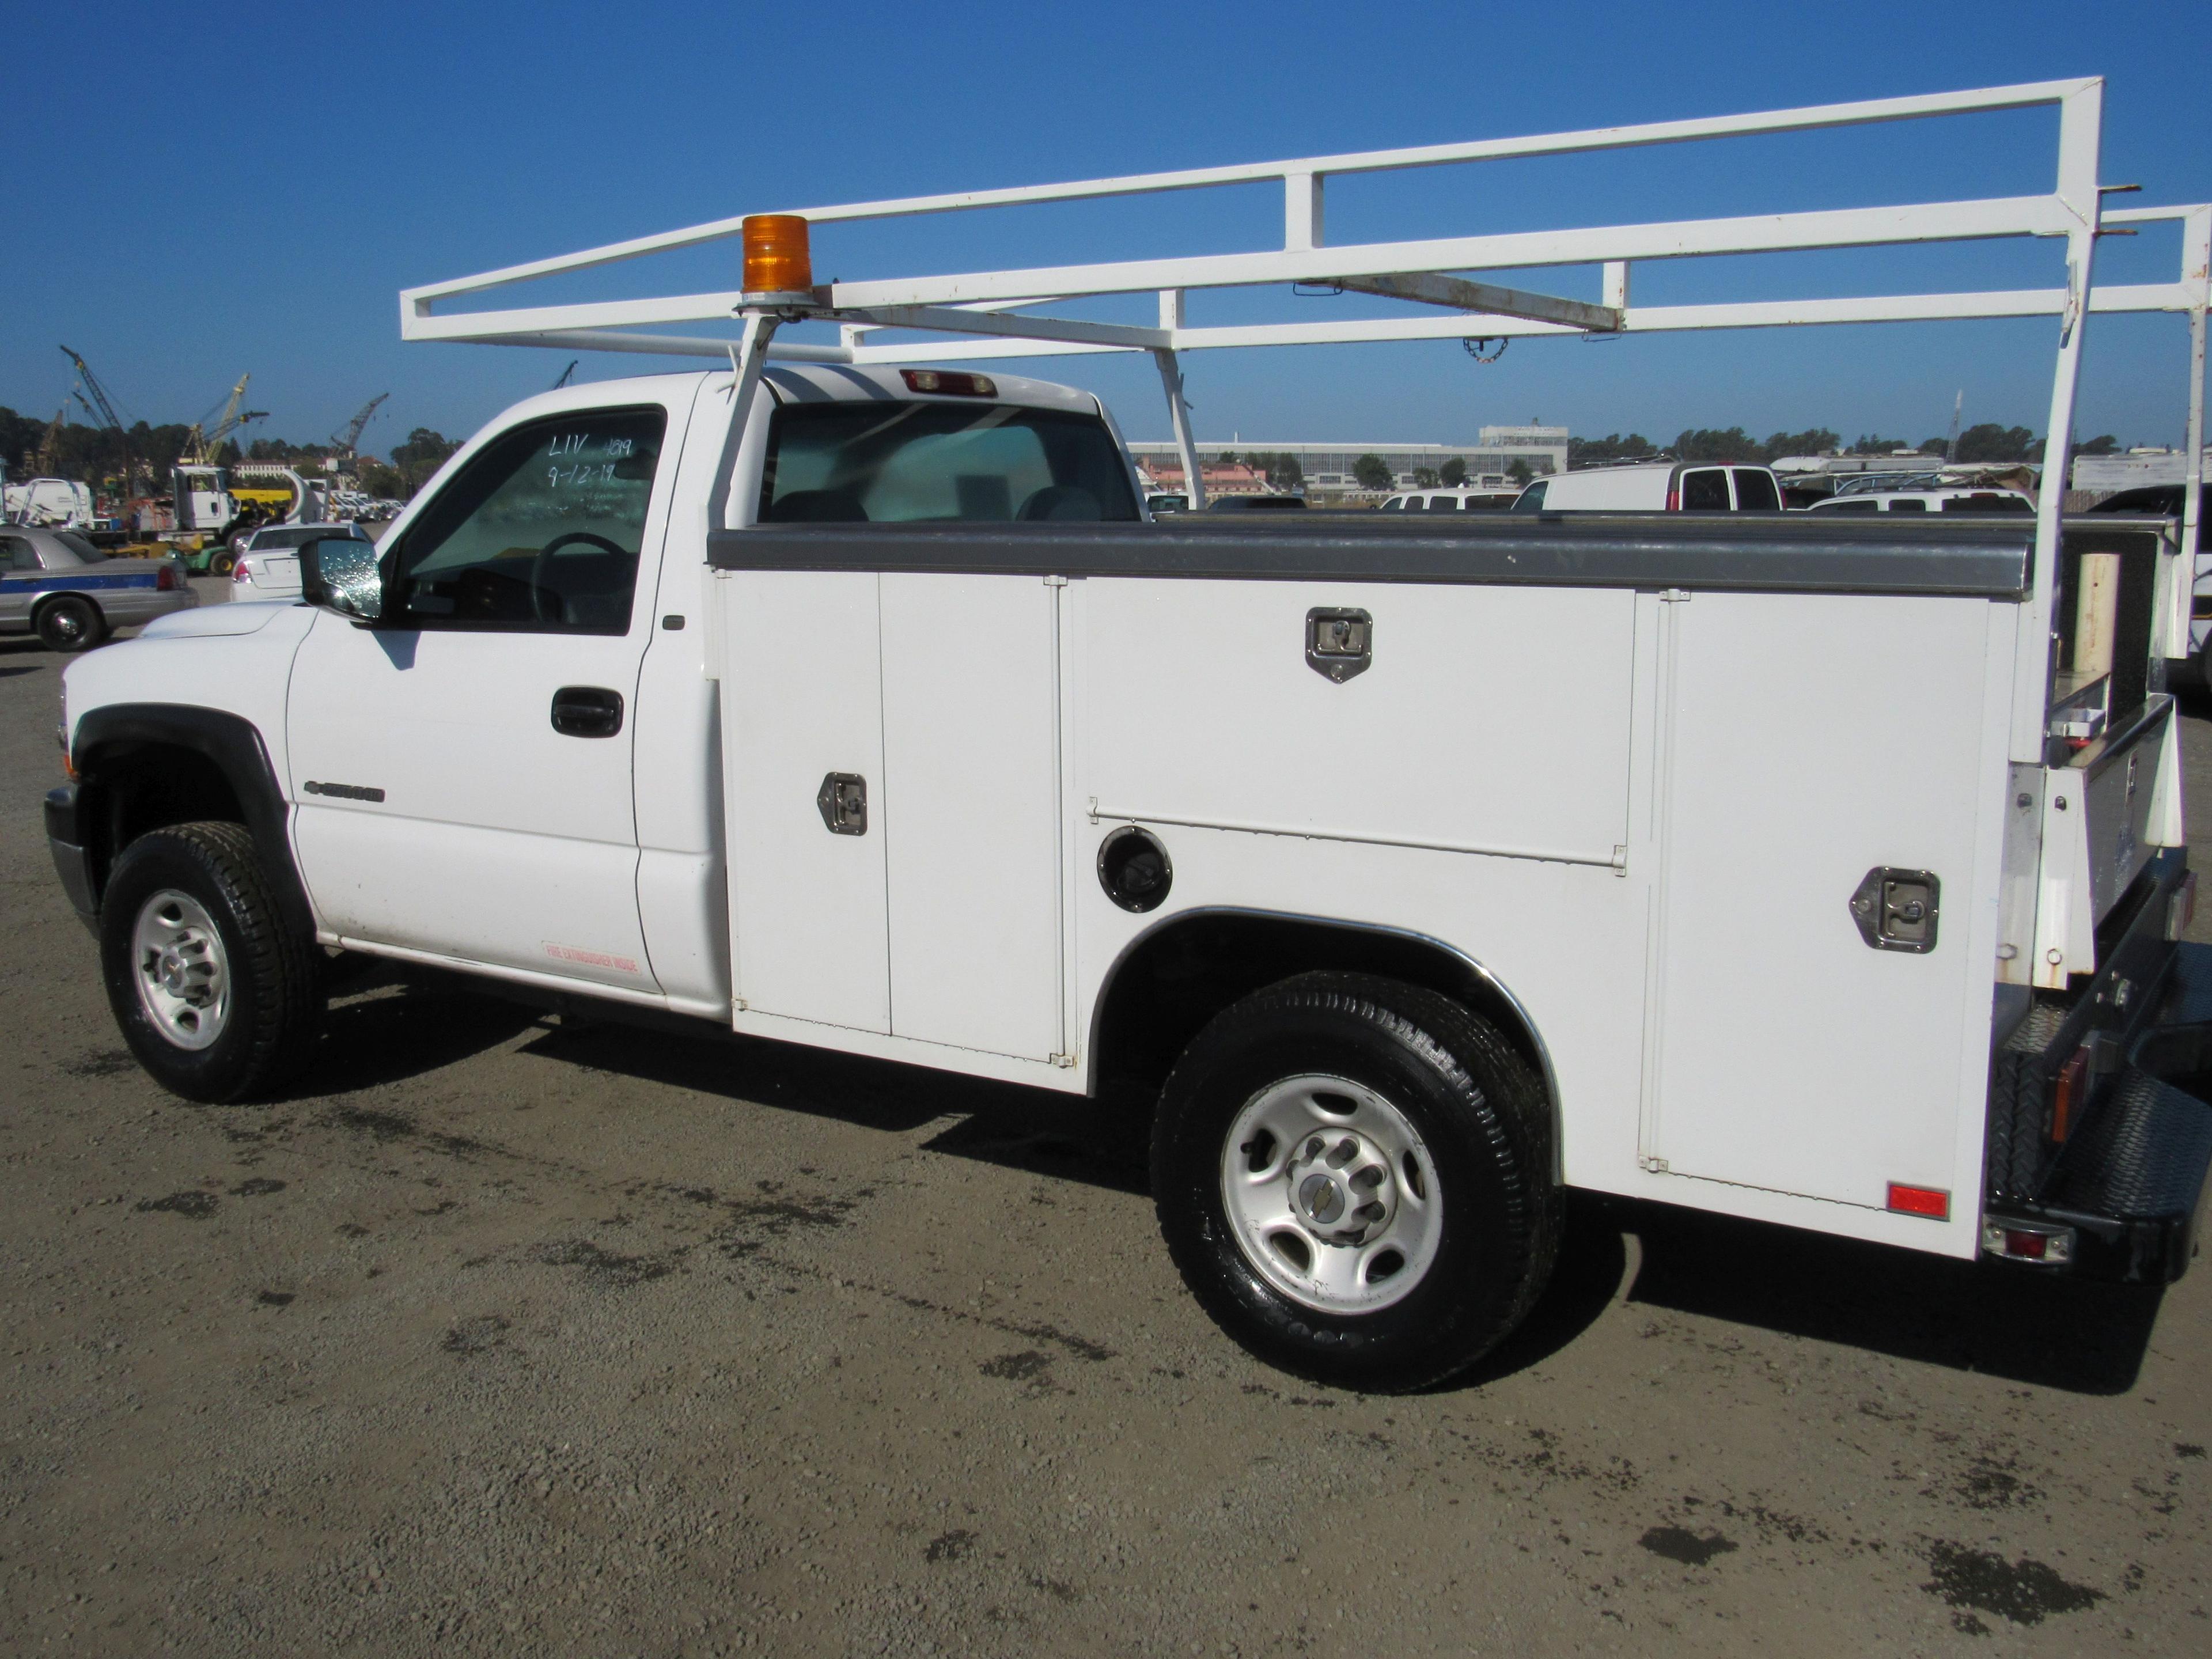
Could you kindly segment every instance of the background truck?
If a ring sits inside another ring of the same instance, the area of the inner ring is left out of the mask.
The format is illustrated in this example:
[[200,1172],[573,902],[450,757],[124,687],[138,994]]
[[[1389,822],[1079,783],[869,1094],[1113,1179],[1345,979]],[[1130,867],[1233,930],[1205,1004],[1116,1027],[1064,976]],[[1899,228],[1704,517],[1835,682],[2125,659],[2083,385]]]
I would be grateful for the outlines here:
[[[563,388],[515,406],[456,453],[378,544],[331,538],[301,550],[304,605],[233,605],[172,618],[69,671],[63,734],[73,779],[46,804],[57,870],[98,934],[101,969],[125,1039],[153,1076],[186,1097],[228,1101],[276,1086],[312,1051],[325,947],[462,969],[542,996],[1031,1085],[1146,1101],[1154,1194],[1166,1243],[1194,1292],[1233,1337],[1280,1366],[1364,1389],[1418,1388],[1470,1364],[1518,1322],[1546,1283],[1572,1187],[2043,1271],[2163,1282],[2188,1263],[2212,1149],[2212,1109],[2180,1085],[2212,1068],[2212,969],[2187,945],[2179,750],[2165,663],[2185,645],[2187,581],[2162,520],[2063,529],[2051,495],[2037,516],[1915,523],[1743,514],[1143,514],[1139,477],[1098,398],[1045,382],[802,344],[771,365],[775,331],[806,319],[1151,343],[1182,425],[1173,332],[937,308],[949,279],[815,289],[788,220],[748,230],[740,334],[721,369]],[[955,284],[950,298],[1081,289],[1065,271]],[[556,332],[544,316],[475,313],[459,325]]]

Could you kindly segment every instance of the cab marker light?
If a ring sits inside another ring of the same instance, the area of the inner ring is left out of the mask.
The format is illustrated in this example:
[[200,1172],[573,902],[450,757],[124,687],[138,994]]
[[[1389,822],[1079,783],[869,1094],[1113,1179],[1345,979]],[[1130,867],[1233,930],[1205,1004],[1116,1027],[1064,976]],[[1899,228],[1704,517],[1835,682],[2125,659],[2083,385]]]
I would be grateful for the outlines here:
[[1888,1183],[1887,1207],[1890,1211],[1942,1220],[1948,1218],[1949,1197],[1948,1191],[1914,1186],[1893,1182]]
[[953,396],[991,398],[997,396],[995,383],[988,376],[970,373],[928,369],[906,369],[901,371],[902,378],[910,391]]

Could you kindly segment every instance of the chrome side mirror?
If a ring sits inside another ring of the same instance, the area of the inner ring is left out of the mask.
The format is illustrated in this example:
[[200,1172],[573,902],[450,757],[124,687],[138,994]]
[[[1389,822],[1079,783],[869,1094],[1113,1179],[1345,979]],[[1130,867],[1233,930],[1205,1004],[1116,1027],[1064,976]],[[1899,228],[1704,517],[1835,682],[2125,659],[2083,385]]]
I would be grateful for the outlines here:
[[299,550],[303,597],[310,605],[357,621],[373,623],[381,619],[382,600],[379,548],[362,538],[332,537],[307,541]]

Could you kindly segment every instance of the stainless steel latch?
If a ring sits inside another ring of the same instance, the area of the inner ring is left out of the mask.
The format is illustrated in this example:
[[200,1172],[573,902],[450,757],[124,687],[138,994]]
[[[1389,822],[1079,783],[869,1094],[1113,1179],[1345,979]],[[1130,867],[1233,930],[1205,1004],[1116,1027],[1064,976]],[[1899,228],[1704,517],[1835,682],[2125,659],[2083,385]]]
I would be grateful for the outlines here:
[[826,775],[817,797],[817,805],[826,827],[835,835],[865,836],[867,825],[866,781],[861,775],[834,773]]
[[1849,901],[1851,915],[1866,944],[1875,949],[1926,953],[1936,946],[1940,907],[1940,880],[1929,871],[1881,866],[1869,871]]
[[1365,671],[1372,664],[1372,617],[1364,610],[1316,608],[1306,613],[1306,659],[1310,668],[1339,684]]

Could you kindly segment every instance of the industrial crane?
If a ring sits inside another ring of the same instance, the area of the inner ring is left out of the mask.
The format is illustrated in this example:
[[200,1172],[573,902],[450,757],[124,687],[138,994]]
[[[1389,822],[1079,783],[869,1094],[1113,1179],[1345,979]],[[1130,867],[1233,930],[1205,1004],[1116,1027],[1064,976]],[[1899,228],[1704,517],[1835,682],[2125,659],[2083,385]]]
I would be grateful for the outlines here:
[[356,458],[358,440],[376,410],[389,396],[389,392],[378,394],[358,410],[349,422],[342,434],[332,434],[332,441],[341,452],[341,459],[349,462]]
[[64,398],[53,420],[46,428],[34,457],[33,466],[37,474],[49,476],[55,473],[58,461],[58,439],[69,409],[69,400]]
[[78,384],[72,392],[94,416],[95,425],[114,432],[117,445],[125,497],[136,494],[135,470],[126,428],[107,391],[82,357],[65,344],[58,348],[70,360],[76,372]]
[[243,374],[231,391],[219,416],[210,422],[207,415],[191,427],[181,460],[188,465],[210,465],[216,447],[234,432],[252,420],[265,418],[267,411],[241,410],[240,405],[251,374]]

